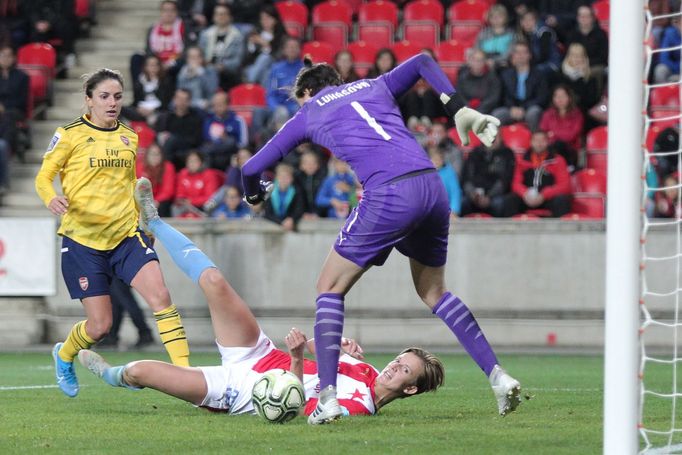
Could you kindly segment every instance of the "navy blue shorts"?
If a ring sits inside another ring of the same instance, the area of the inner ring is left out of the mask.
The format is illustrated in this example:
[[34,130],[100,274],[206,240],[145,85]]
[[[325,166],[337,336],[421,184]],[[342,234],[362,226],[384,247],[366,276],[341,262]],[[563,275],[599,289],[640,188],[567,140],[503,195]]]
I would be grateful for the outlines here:
[[450,214],[449,204],[446,191],[440,177],[435,170],[385,184],[364,192],[363,197],[358,206],[351,212],[334,245],[336,252],[360,267],[382,266],[394,247],[401,253],[429,267],[442,267],[446,262]]
[[154,260],[158,261],[158,257],[148,237],[142,232],[138,230],[135,234],[125,239],[112,250],[101,251],[83,245],[65,236],[62,240],[61,259],[62,273],[71,298],[76,299],[110,294],[110,285],[113,274],[129,285],[140,269],[148,262]]

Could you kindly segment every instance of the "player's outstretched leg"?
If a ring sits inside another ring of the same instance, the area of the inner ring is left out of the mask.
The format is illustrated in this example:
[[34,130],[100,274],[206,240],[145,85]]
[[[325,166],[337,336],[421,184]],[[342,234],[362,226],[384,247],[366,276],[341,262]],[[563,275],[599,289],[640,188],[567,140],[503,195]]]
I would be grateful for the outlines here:
[[112,386],[117,387],[123,387],[135,390],[139,390],[139,387],[134,387],[125,383],[122,378],[125,366],[119,366],[113,367],[105,361],[103,357],[96,353],[87,349],[79,351],[78,358],[81,364],[96,376]]
[[75,397],[79,391],[79,386],[75,372],[73,362],[67,362],[61,359],[59,355],[59,352],[64,343],[60,342],[54,345],[52,352],[52,356],[54,360],[55,368],[55,372],[57,384],[64,394],[70,397]]
[[515,410],[520,402],[520,383],[509,375],[502,369],[494,352],[469,308],[457,297],[445,290],[444,277],[444,267],[428,267],[411,258],[410,264],[415,287],[421,298],[455,335],[462,346],[488,377],[498,404],[498,412],[503,416]]

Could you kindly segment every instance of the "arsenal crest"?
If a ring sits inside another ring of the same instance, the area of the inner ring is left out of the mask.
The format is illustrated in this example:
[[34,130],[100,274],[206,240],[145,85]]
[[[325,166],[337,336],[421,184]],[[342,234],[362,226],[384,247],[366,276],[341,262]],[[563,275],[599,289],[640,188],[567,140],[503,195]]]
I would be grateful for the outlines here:
[[123,143],[127,146],[129,145],[129,139],[125,136],[121,135],[120,138]]
[[80,277],[79,279],[79,283],[82,290],[85,291],[87,290],[89,286],[89,282],[87,277]]

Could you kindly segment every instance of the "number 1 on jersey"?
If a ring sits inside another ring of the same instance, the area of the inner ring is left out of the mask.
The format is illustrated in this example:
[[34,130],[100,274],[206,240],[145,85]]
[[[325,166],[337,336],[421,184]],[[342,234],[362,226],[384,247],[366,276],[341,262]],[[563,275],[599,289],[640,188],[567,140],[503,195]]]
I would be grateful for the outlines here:
[[370,115],[360,103],[356,101],[350,103],[353,108],[357,111],[362,118],[366,120],[370,127],[372,127],[383,139],[387,141],[391,139],[391,137],[376,120],[376,119],[370,116]]

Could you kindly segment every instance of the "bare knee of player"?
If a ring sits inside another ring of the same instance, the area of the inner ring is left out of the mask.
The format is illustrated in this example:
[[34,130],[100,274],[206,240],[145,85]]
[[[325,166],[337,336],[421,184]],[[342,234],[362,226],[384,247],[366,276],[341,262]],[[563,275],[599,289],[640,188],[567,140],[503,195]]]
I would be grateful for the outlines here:
[[149,362],[142,360],[144,361],[135,361],[127,364],[124,370],[123,375],[123,379],[125,383],[131,386],[136,387],[145,387],[147,384],[148,368]]
[[422,301],[430,308],[434,308],[442,296],[446,291],[444,284],[434,284],[428,287],[416,288],[417,293]]
[[155,312],[161,311],[167,308],[171,305],[171,298],[170,293],[167,287],[163,285],[148,291],[144,298],[148,304],[151,309]]
[[228,296],[229,288],[227,281],[222,274],[217,268],[211,267],[203,271],[199,280],[199,284],[204,293],[208,297],[224,297]]
[[316,284],[316,289],[318,294],[328,293],[332,293],[345,295],[366,270],[344,259],[341,261],[326,262]]
[[112,324],[112,314],[103,314],[96,317],[91,317],[87,320],[86,327],[86,334],[96,341],[103,339],[109,332]]
[[411,260],[411,268],[415,289],[421,300],[430,308],[434,307],[446,291],[444,275],[444,269],[441,267],[428,267],[414,260]]

